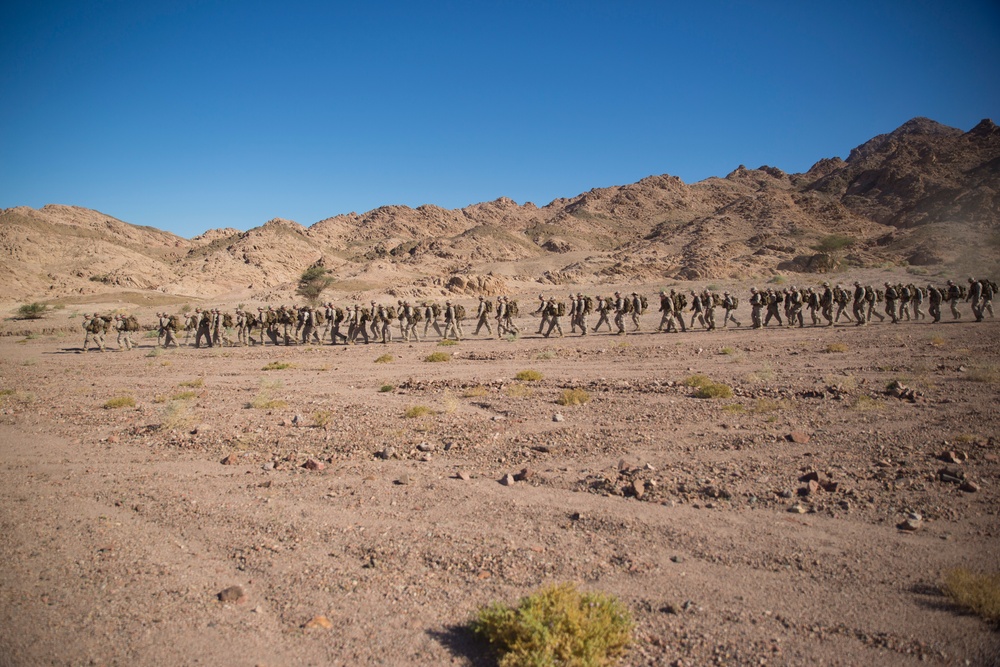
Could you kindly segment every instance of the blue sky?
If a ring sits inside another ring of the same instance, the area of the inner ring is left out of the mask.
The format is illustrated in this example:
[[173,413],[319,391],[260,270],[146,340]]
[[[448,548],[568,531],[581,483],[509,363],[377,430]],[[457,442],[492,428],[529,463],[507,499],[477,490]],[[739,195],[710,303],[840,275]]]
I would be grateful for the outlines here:
[[920,115],[967,131],[985,116],[1000,122],[1000,2],[627,2],[264,2],[124,1],[22,2],[0,6],[0,208],[58,203],[90,207],[135,224],[150,225],[189,237],[215,227],[247,229],[278,216],[308,225],[329,216],[394,204],[458,207],[504,196],[537,204],[666,172],[690,182],[765,163],[798,173],[823,157],[846,156],[852,147]]

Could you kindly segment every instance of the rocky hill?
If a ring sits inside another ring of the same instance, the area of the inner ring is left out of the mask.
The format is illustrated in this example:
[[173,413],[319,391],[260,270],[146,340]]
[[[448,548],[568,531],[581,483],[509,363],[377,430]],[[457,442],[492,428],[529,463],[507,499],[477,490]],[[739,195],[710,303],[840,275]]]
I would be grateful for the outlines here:
[[437,289],[501,292],[518,282],[579,283],[763,277],[779,272],[823,272],[851,266],[912,265],[915,271],[984,271],[997,274],[1000,242],[1000,130],[988,119],[966,132],[919,117],[852,150],[847,159],[823,158],[804,174],[788,174],[775,167],[738,168],[728,175],[688,185],[670,175],[651,176],[633,184],[596,189],[540,207],[503,198],[452,211],[434,206],[385,206],[363,214],[338,215],[307,226],[278,218],[245,232],[233,229],[210,230],[190,241],[156,229],[129,224],[102,213],[70,206],[18,207],[0,212],[0,288],[10,301],[79,297],[110,291],[149,291],[190,297],[240,295],[263,298],[288,291],[305,268],[318,263],[334,271],[334,292],[388,291],[401,294]]

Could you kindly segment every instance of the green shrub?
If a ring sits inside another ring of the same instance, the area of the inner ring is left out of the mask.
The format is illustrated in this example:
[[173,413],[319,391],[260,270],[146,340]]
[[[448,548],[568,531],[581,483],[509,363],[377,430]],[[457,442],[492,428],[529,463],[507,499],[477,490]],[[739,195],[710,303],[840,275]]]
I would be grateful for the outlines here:
[[581,405],[589,401],[590,397],[588,392],[582,389],[576,388],[571,389],[565,389],[556,401],[558,405],[569,406]]
[[446,362],[450,361],[451,357],[449,353],[443,352],[435,352],[425,357],[424,362]]
[[543,373],[533,370],[524,370],[519,372],[515,376],[515,380],[526,382],[535,382],[543,379]]
[[18,317],[22,319],[39,319],[45,316],[46,307],[43,303],[33,302],[35,303],[21,305],[18,310]]
[[850,247],[857,241],[853,238],[848,236],[837,234],[824,236],[812,249],[822,253],[830,253]]
[[993,623],[1000,623],[1000,573],[986,574],[977,574],[960,567],[947,574],[943,588],[944,592],[958,605]]
[[480,609],[471,626],[474,633],[487,642],[499,653],[501,667],[539,666],[596,667],[612,665],[623,655],[632,638],[633,622],[628,611],[615,597],[599,593],[580,593],[573,584],[561,584],[544,588],[520,600],[515,609],[496,602]]
[[392,392],[395,388],[395,386],[391,384],[384,384],[380,386],[379,390],[381,393],[385,393]]
[[480,384],[468,388],[462,393],[462,397],[467,398],[477,398],[486,396],[488,393],[488,388]]
[[699,387],[693,395],[697,398],[704,399],[727,398],[731,398],[733,395],[732,389],[726,384],[712,382]]
[[689,387],[695,388],[699,388],[708,384],[712,384],[712,380],[707,376],[700,374],[696,374],[688,377],[683,381],[683,384]]

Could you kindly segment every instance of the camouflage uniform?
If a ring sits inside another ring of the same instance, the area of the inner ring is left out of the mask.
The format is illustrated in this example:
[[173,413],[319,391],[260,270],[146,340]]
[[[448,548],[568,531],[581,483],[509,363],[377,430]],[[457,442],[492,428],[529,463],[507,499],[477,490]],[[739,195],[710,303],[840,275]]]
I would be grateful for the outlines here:
[[444,338],[447,339],[449,335],[453,335],[456,341],[461,340],[462,336],[457,309],[450,301],[447,301],[444,313],[445,325]]
[[941,317],[941,304],[943,300],[943,296],[942,292],[929,283],[927,287],[928,292],[929,308],[929,314],[931,315],[933,324],[939,322]]
[[426,339],[429,327],[433,326],[439,337],[444,337],[439,321],[441,312],[439,307],[436,303],[430,302],[424,302],[424,312],[423,312],[425,323],[423,333]]
[[417,332],[417,320],[419,316],[418,309],[414,307],[407,301],[405,301],[400,315],[401,320],[404,324],[404,330],[403,339],[409,342],[411,334],[415,342],[419,342],[419,338]]
[[84,320],[83,325],[86,333],[82,351],[86,354],[89,350],[91,342],[95,344],[101,352],[105,351],[103,328],[103,320],[95,313],[91,318],[90,314],[84,313],[83,316]]
[[615,298],[614,305],[615,317],[614,321],[617,328],[616,335],[624,335],[625,333],[624,317],[630,304],[627,304],[627,299],[618,292],[614,292]]
[[762,326],[766,327],[772,318],[776,319],[779,326],[783,324],[779,311],[779,306],[784,300],[780,292],[776,292],[772,289],[768,289],[766,297],[766,314]]
[[985,313],[988,312],[991,318],[995,318],[992,303],[992,301],[995,294],[994,283],[991,281],[983,279],[982,294],[981,313]]
[[982,284],[971,277],[968,280],[970,285],[966,299],[967,302],[971,301],[971,308],[977,322],[984,321],[983,313],[981,308],[982,290]]
[[961,296],[959,287],[952,280],[948,280],[948,289],[946,294],[946,298],[950,305],[952,315],[954,320],[957,320],[961,318],[961,314],[958,308],[958,301],[960,300]]
[[823,282],[823,290],[819,297],[819,302],[821,309],[821,314],[826,321],[828,326],[832,326],[833,322],[833,316],[834,294],[828,282]]
[[914,319],[918,320],[923,319],[926,317],[921,309],[921,305],[924,298],[924,294],[922,289],[913,284],[910,285],[911,295],[911,303]]
[[591,298],[589,295],[586,296],[581,293],[577,293],[577,309],[576,318],[578,327],[581,329],[581,335],[586,336],[588,332],[587,318],[590,313],[593,306]]
[[119,314],[114,317],[114,327],[117,334],[117,345],[119,351],[132,349],[133,345],[128,329],[128,325],[125,317]]
[[723,326],[725,329],[730,321],[731,319],[737,328],[742,326],[735,316],[736,304],[732,295],[727,290],[723,294],[722,306],[725,311]]
[[640,322],[640,317],[644,311],[642,304],[642,298],[635,291],[631,295],[632,309],[630,313],[632,322],[634,326],[633,331],[638,331],[641,329]]
[[669,331],[678,332],[674,314],[674,308],[673,299],[664,291],[660,291],[660,305],[658,312],[662,313],[661,319],[657,331]]
[[597,324],[593,329],[593,332],[597,332],[602,324],[607,324],[610,333],[612,329],[609,319],[608,314],[611,307],[610,301],[601,296],[597,296],[597,311],[599,315],[599,320]]
[[765,295],[759,291],[756,287],[752,287],[750,300],[751,310],[752,328],[759,329],[763,327],[762,316],[762,311],[766,303]]
[[912,290],[910,285],[900,285],[896,288],[899,295],[899,308],[898,317],[901,321],[905,318],[906,322],[911,320],[911,313],[910,306],[912,299]]
[[558,311],[559,305],[552,296],[546,303],[542,318],[547,318],[549,325],[544,335],[547,339],[554,330],[558,331],[559,338],[563,336],[563,331],[561,327],[560,318]]
[[201,348],[201,341],[204,337],[207,347],[213,347],[211,332],[211,318],[210,313],[201,311],[201,309],[196,309],[195,334],[195,341],[194,348]]
[[873,315],[879,318],[882,323],[886,318],[874,308],[878,300],[878,294],[873,286],[870,285],[866,287],[866,294],[865,296],[867,304],[866,321],[870,322]]
[[853,312],[857,327],[866,325],[868,321],[865,312],[867,290],[856,280],[854,284],[855,287],[853,297]]
[[692,301],[690,309],[692,313],[691,321],[689,326],[693,329],[696,319],[702,327],[707,326],[704,316],[704,307],[700,296],[693,290],[690,291]]
[[838,283],[833,292],[833,299],[837,306],[836,316],[834,318],[834,323],[839,322],[842,315],[849,322],[854,321],[846,311],[847,304],[850,302],[850,294]]
[[543,334],[546,326],[549,322],[547,312],[547,302],[543,295],[539,293],[539,307],[533,314],[542,316],[541,317],[537,334]]
[[474,331],[474,335],[479,335],[480,330],[485,326],[488,334],[492,336],[493,330],[489,321],[489,317],[491,310],[490,302],[486,300],[483,296],[480,296],[477,308],[477,325]]
[[707,290],[703,292],[701,299],[704,311],[704,319],[706,324],[707,330],[711,331],[716,329],[715,322],[715,299],[718,297]]
[[885,305],[884,309],[886,314],[890,316],[892,324],[893,323],[898,325],[899,321],[897,314],[897,304],[899,295],[894,286],[887,282],[884,283],[885,289]]
[[395,313],[390,313],[390,307],[383,305],[378,305],[378,316],[380,324],[380,329],[379,333],[383,344],[388,344],[392,339],[392,320]]

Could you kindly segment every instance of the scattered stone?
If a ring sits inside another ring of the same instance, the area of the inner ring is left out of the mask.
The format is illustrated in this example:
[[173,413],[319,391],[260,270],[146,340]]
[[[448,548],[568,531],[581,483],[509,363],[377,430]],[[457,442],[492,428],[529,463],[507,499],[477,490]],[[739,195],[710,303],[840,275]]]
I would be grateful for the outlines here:
[[492,421],[496,422],[503,421],[507,418],[501,415],[495,415],[492,417]]
[[404,473],[397,479],[393,482],[397,485],[407,485],[411,482],[409,476],[405,473]]
[[309,458],[302,466],[303,468],[314,471],[320,471],[325,468],[325,464],[318,460],[313,458]]
[[219,592],[217,595],[218,601],[225,603],[241,603],[246,599],[246,595],[241,586],[236,585],[227,588]]
[[332,629],[333,624],[326,616],[318,615],[311,619],[302,626],[305,629]]
[[685,559],[682,555],[673,555],[670,560],[674,563],[682,563],[686,560]]
[[461,480],[464,481],[468,481],[472,478],[471,477],[469,473],[465,471],[460,471],[456,474],[456,478]]
[[420,462],[427,462],[431,461],[433,457],[432,454],[426,452],[422,454],[421,454],[419,458]]
[[[114,435],[109,435],[106,440],[110,444],[115,444],[119,442],[119,440],[118,436]],[[195,434],[196,431],[191,432]]]
[[301,415],[297,414],[293,416],[292,420],[292,424],[296,426],[299,426],[305,423],[304,419]]
[[951,468],[943,468],[938,471],[938,476],[941,482],[960,484],[965,480],[965,473],[959,470]]
[[200,435],[208,433],[212,431],[212,427],[208,424],[203,423],[196,426],[191,432],[192,435]]
[[526,481],[533,476],[533,471],[529,468],[523,468],[522,470],[514,475],[514,481]]
[[920,530],[923,525],[923,520],[921,515],[917,513],[910,513],[904,521],[897,525],[898,529],[910,532],[914,532]]
[[[269,462],[266,462],[261,466],[262,470],[269,471],[274,470],[276,464],[272,461],[267,461]],[[225,460],[222,462],[225,463]]]
[[835,481],[829,481],[820,483],[821,488],[828,492],[833,493],[837,491],[839,487],[839,483]]
[[239,462],[239,456],[235,453],[231,453],[221,460],[221,465],[237,465]]
[[579,512],[575,512],[570,515],[570,519],[573,521],[578,521],[584,519],[585,517],[586,516]]
[[279,425],[283,427],[287,427],[292,426],[292,424],[291,420],[286,419],[282,419],[279,423]]
[[417,445],[417,449],[422,452],[431,452],[435,450],[435,446],[433,444],[426,442],[422,442]]
[[787,511],[790,513],[799,514],[804,514],[807,510],[800,504],[795,504],[790,507]]
[[396,452],[395,447],[387,446],[375,455],[380,459],[387,460],[395,456]]
[[564,421],[564,417],[562,414],[558,413],[554,413],[552,417],[552,421],[557,422],[562,422]]
[[516,482],[514,476],[510,474],[506,474],[502,479],[501,477],[500,483],[505,486],[513,486]]
[[645,484],[640,480],[634,480],[631,484],[629,488],[631,492],[637,499],[641,499],[645,493]]
[[799,482],[819,481],[819,475],[816,471],[811,471],[799,477]]
[[953,451],[944,451],[937,458],[944,462],[952,464],[959,464],[963,462],[968,458],[966,454]]
[[969,480],[965,480],[960,486],[960,490],[969,493],[974,493],[980,491],[981,488],[979,484]]
[[799,444],[807,444],[810,440],[810,436],[809,434],[799,430],[795,430],[790,433],[787,437],[788,440],[794,443]]
[[778,493],[779,497],[787,499],[792,498],[794,494],[793,493],[792,491],[788,489],[784,489]]

